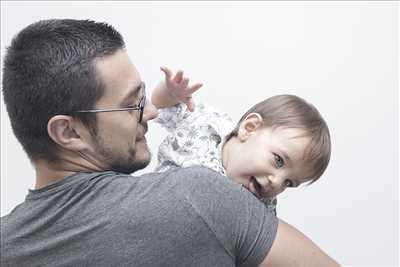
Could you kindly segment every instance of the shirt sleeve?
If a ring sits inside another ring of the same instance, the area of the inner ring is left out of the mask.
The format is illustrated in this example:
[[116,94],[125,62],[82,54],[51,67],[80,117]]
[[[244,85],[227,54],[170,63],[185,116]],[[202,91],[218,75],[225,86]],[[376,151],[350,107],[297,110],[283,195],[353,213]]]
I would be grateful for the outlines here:
[[183,121],[190,115],[190,112],[184,104],[180,103],[178,104],[170,107],[159,109],[159,112],[157,118],[153,121],[159,124],[165,129],[170,132],[173,132],[177,127]]
[[173,167],[187,167],[195,165],[200,165],[209,167],[216,171],[220,172],[221,166],[219,149],[219,145],[223,143],[225,137],[234,127],[232,120],[227,114],[221,112],[216,109],[201,103],[196,103],[196,107],[194,112],[189,112],[184,104],[180,104],[168,108],[160,109],[158,118],[155,121],[168,131],[167,135],[160,144],[157,156],[158,162],[156,170],[160,172],[165,171]]
[[190,168],[191,174],[186,174],[185,177],[193,177],[185,184],[187,187],[186,195],[187,200],[211,230],[220,243],[231,256],[234,260],[237,266],[258,266],[264,259],[268,253],[276,236],[278,221],[277,217],[260,201],[256,197],[241,186],[209,169],[197,167],[195,168]]

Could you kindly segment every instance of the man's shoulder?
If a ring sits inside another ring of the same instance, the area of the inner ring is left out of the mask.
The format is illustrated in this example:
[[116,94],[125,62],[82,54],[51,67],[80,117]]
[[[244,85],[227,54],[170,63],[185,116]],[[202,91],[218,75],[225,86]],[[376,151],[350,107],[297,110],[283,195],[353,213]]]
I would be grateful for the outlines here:
[[194,179],[198,179],[200,177],[207,177],[210,179],[214,179],[224,177],[212,169],[199,165],[194,165],[196,166],[192,166],[183,168],[175,168],[172,174],[172,175],[183,176]]
[[[131,192],[128,198],[135,198],[144,192],[159,196],[174,198],[180,198],[188,195],[197,194],[193,192],[207,192],[213,194],[222,191],[238,190],[241,186],[230,179],[207,167],[200,166],[194,166],[182,168],[174,168],[162,173],[158,172],[145,173],[137,176],[113,172],[108,172],[100,173],[90,179],[90,184],[94,187],[92,191],[108,191],[105,193],[114,192]],[[114,197],[115,194],[108,195]],[[105,194],[99,194],[104,196]]]
[[180,184],[181,183],[186,186],[194,187],[203,186],[208,186],[211,184],[215,186],[231,186],[237,184],[227,177],[211,169],[203,166],[198,165],[182,168],[176,168],[171,171],[165,173],[171,180],[171,178],[175,181]]
[[174,182],[173,182],[177,188],[176,192],[180,197],[184,197],[186,201],[193,203],[202,203],[207,205],[214,205],[217,203],[221,203],[226,204],[231,203],[234,198],[238,202],[246,202],[248,198],[254,198],[242,185],[235,182],[227,176],[224,176],[209,168],[200,166],[193,166],[186,168],[178,168],[174,171],[170,172],[170,176]]
[[119,178],[124,181],[133,182],[142,181],[151,182],[153,181],[158,183],[159,179],[165,182],[190,184],[188,182],[197,184],[202,183],[208,183],[218,181],[222,181],[224,183],[230,180],[230,179],[209,168],[199,165],[195,165],[188,167],[176,167],[164,172],[151,172],[142,174],[137,176],[119,173],[112,172],[108,172],[104,173],[104,177],[112,178],[113,181],[118,181]]

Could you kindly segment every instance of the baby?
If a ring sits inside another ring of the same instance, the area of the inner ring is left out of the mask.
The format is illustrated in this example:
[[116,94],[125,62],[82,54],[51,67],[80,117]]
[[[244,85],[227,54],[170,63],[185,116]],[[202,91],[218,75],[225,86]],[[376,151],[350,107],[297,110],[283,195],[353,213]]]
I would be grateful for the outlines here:
[[192,95],[203,85],[199,83],[189,86],[189,79],[183,76],[183,72],[179,71],[174,75],[167,67],[160,68],[165,74],[165,81],[161,82],[154,90],[152,96],[152,102],[159,109],[159,115],[155,122],[160,123],[169,133],[160,146],[158,154],[158,162],[157,171],[165,171],[173,167],[186,167],[194,165],[203,165],[231,178],[242,185],[265,203],[269,209],[276,213],[276,196],[288,188],[298,187],[302,183],[312,183],[319,179],[325,170],[329,162],[331,150],[330,134],[327,125],[315,107],[295,95],[276,95],[256,104],[246,112],[235,126],[227,115],[203,104],[198,104],[195,109]]

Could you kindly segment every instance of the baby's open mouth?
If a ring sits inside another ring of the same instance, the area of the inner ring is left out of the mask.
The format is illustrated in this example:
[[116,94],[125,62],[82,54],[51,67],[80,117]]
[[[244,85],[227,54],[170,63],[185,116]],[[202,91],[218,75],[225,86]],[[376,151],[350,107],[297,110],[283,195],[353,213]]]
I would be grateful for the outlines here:
[[257,196],[257,197],[261,197],[262,195],[262,188],[261,186],[256,179],[255,176],[251,176],[250,179],[249,183],[253,183],[255,190],[255,191],[254,193],[252,189],[249,188],[251,187],[248,188],[250,191],[251,192]]

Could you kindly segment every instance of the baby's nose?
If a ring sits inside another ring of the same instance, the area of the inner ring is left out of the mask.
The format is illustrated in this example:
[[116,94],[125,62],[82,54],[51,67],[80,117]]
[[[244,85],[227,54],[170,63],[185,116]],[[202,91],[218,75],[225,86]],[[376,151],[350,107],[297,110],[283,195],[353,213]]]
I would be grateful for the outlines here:
[[282,176],[278,175],[271,175],[267,177],[269,182],[273,188],[281,188],[284,181],[284,178]]

